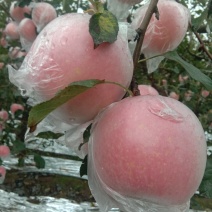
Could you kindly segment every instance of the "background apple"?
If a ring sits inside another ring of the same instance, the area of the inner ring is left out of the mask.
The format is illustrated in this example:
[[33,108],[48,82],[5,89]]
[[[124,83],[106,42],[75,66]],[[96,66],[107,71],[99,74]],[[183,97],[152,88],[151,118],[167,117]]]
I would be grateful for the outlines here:
[[10,7],[10,12],[9,10],[10,15],[16,22],[20,22],[21,20],[25,18],[25,14],[28,14],[28,16],[31,12],[31,8],[27,6],[21,7],[17,6],[18,2],[16,1],[12,2],[12,3]]
[[18,30],[18,24],[16,22],[12,21],[13,22],[8,23],[5,28],[5,34],[10,38],[8,39],[14,40],[19,39],[20,36]]
[[[104,111],[96,118],[89,143],[89,159],[93,164],[93,168],[88,176],[89,182],[94,180],[91,178],[92,172],[96,172],[95,179],[108,192],[116,192],[124,198],[129,198],[146,201],[162,205],[178,205],[186,203],[193,195],[199,186],[203,176],[206,164],[206,144],[204,132],[199,121],[192,111],[179,101],[168,97],[156,96],[147,95],[128,98],[114,104]],[[91,189],[94,193],[94,197],[98,199],[93,188],[93,184],[90,184]]]
[[51,4],[44,2],[38,2],[40,3],[35,3],[34,7],[33,5],[32,15],[32,19],[35,24],[37,28],[38,33],[39,32],[51,21],[57,17],[57,14],[55,9]]
[[18,29],[20,36],[26,39],[31,42],[33,42],[37,36],[36,31],[36,27],[34,23],[31,19],[27,18],[24,18],[20,23],[18,27]]
[[140,92],[140,95],[144,96],[147,95],[159,95],[158,91],[156,89],[149,85],[138,85],[138,88]]
[[10,154],[10,150],[8,146],[4,145],[0,145],[0,158],[3,159],[7,158]]

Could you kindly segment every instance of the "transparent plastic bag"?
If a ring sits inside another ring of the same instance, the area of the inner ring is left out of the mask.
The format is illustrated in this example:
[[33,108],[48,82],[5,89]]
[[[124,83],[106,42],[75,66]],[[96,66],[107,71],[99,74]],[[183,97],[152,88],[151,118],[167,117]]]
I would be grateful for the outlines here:
[[[176,49],[183,39],[187,31],[188,26],[190,19],[190,14],[188,9],[183,5],[178,3],[174,0],[161,0],[157,3],[159,14],[159,20],[153,15],[146,31],[141,51],[148,60],[147,60],[147,64],[148,72],[151,73],[156,70],[160,63],[164,58],[164,56],[160,56],[161,55],[169,51]],[[135,30],[139,28],[144,18],[149,5],[149,2],[143,6],[137,9],[134,15],[134,18],[131,25]],[[159,57],[148,59],[155,56]]]

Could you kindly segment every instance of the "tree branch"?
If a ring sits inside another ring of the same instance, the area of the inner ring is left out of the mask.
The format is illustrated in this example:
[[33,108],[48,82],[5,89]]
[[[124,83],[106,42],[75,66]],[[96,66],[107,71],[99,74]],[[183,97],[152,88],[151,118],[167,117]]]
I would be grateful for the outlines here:
[[200,36],[198,32],[195,31],[191,25],[190,26],[190,27],[192,31],[195,35],[201,45],[202,50],[203,50],[210,59],[211,60],[212,60],[212,56],[205,46],[205,45]]
[[138,34],[139,32],[139,37],[137,41],[137,42],[133,56],[134,68],[134,70],[136,66],[137,66],[140,55],[141,48],[143,43],[145,33],[147,29],[149,23],[154,12],[158,13],[157,8],[157,6],[158,0],[151,0],[151,1],[147,10],[144,18],[140,26],[137,30]]
[[157,8],[157,6],[158,0],[151,0],[150,4],[149,5],[143,20],[140,26],[136,31],[139,33],[139,37],[137,41],[133,56],[134,70],[133,76],[130,87],[134,95],[136,96],[140,95],[140,92],[138,88],[138,83],[136,82],[135,75],[136,68],[138,64],[139,56],[140,58],[141,49],[143,42],[145,34],[146,31],[149,23],[154,12],[155,14],[156,12],[156,18],[159,19],[159,14]]

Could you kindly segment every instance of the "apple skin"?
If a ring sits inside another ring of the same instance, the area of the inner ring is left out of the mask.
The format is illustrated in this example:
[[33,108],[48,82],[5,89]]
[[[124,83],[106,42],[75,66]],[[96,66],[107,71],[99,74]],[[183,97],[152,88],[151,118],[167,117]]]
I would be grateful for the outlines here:
[[149,85],[138,85],[138,90],[139,88],[140,94],[141,96],[150,95],[159,95],[158,91],[156,89]]
[[5,34],[12,40],[16,40],[20,38],[20,36],[18,30],[18,24],[16,22],[12,21],[6,25],[5,30]]
[[31,19],[27,18],[24,18],[19,24],[18,29],[20,36],[29,41],[32,42],[36,39],[37,36],[36,31],[36,27],[34,23]]
[[1,159],[5,159],[10,156],[10,150],[8,146],[4,145],[0,145],[0,157]]
[[132,198],[162,205],[180,205],[186,203],[192,196],[198,188],[202,180],[206,164],[206,142],[204,132],[199,121],[192,111],[179,101],[168,97],[156,96],[147,95],[128,98],[113,104],[97,116],[95,120],[91,135],[89,142],[89,156],[93,162],[93,168],[100,183],[107,190],[113,191],[126,198]]
[[[36,103],[50,99],[60,90],[66,87],[72,82],[91,79],[109,80],[120,83],[124,86],[128,87],[131,81],[133,72],[133,66],[132,57],[128,48],[127,41],[119,34],[117,39],[113,44],[105,43],[101,44],[97,49],[94,49],[93,41],[88,29],[90,16],[86,14],[77,14],[71,13],[57,18],[47,25],[37,37],[21,66],[18,72],[14,70],[9,77],[14,79],[13,83],[17,85],[19,88],[27,91],[27,95],[33,98]],[[57,119],[70,124],[80,124],[92,120],[100,110],[115,101],[119,101],[123,97],[125,93],[124,89],[116,85],[106,84],[101,84],[81,94],[68,102],[53,112],[53,114]]]

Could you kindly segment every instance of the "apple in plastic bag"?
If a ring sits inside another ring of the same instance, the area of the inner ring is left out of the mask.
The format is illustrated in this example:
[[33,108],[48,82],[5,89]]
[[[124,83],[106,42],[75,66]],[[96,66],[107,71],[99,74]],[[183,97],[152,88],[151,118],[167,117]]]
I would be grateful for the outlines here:
[[[86,14],[77,14],[72,13],[61,16],[55,19],[45,27],[35,40],[22,65],[18,71],[10,69],[10,80],[21,89],[26,91],[26,95],[31,97],[35,103],[44,101],[51,98],[59,91],[67,86],[72,82],[91,79],[109,80],[114,82],[118,82],[124,86],[128,87],[132,78],[133,68],[132,58],[128,48],[127,40],[120,32],[115,43],[104,43],[94,50],[94,44],[88,28],[90,16]],[[79,95],[53,112],[54,116],[64,122],[71,124],[80,124],[92,120],[100,110],[113,102],[121,99],[125,93],[124,89],[116,85],[101,84]]]
[[[149,58],[158,55],[163,54],[169,51],[171,51],[178,47],[178,46],[182,41],[187,31],[188,26],[190,18],[190,14],[188,9],[184,6],[182,4],[178,3],[174,0],[160,0],[157,5],[159,14],[159,21],[156,17],[155,14],[153,14],[145,34],[143,45],[141,50],[144,54],[146,58]],[[131,25],[135,30],[139,28],[145,16],[149,4],[147,4],[137,9],[135,13],[134,18]],[[147,61],[148,71],[151,72],[155,70],[163,58],[164,57],[158,57]]]
[[179,205],[188,202],[199,186],[203,177],[206,164],[206,142],[203,129],[199,121],[193,112],[182,103],[174,99],[157,95],[153,96],[148,95],[128,98],[113,104],[97,116],[95,120],[94,125],[89,143],[89,156],[93,162],[93,170],[90,172],[96,172],[97,178],[107,193],[111,193],[116,192],[123,197],[146,201],[162,205]]
[[38,33],[39,32],[50,22],[57,17],[57,14],[55,9],[51,4],[44,2],[39,2],[34,5],[32,12],[32,19],[35,24],[37,28]]
[[159,95],[158,91],[156,89],[149,85],[138,85],[138,90],[139,88],[140,94],[141,96],[150,95]]
[[5,28],[5,32],[6,36],[7,36],[12,40],[16,40],[20,38],[20,36],[18,30],[18,24],[16,22],[12,21],[11,22],[7,24]]
[[19,2],[16,1],[12,2],[12,3],[10,7],[10,11],[9,12],[11,16],[16,22],[20,22],[21,20],[25,18],[25,14],[26,14],[30,15],[31,11],[31,8],[28,6],[20,7],[17,5],[18,3]]
[[34,23],[31,19],[27,18],[24,18],[20,23],[18,27],[18,29],[20,36],[27,40],[31,42],[33,42],[37,36],[36,29],[36,27]]

